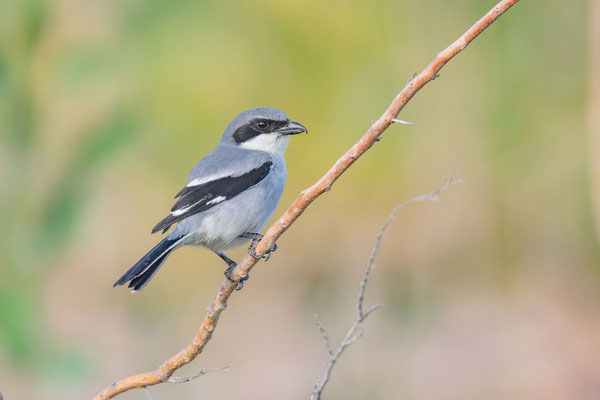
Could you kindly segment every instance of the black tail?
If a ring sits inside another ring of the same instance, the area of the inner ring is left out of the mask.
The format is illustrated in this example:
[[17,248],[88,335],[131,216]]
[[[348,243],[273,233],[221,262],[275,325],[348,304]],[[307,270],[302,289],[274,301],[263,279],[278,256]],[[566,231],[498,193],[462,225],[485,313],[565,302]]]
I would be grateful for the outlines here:
[[179,238],[173,239],[165,238],[159,243],[143,257],[120,278],[113,286],[123,285],[129,282],[128,287],[132,289],[132,292],[142,289],[153,277],[175,247],[174,245],[179,241]]

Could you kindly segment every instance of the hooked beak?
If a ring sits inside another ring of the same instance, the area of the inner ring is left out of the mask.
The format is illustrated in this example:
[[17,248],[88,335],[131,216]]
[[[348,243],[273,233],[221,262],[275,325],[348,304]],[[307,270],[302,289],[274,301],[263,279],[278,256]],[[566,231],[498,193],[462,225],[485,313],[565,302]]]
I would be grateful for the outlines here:
[[291,121],[289,121],[289,123],[281,128],[277,129],[277,132],[284,135],[293,135],[305,132],[308,133],[306,127],[301,124],[297,122]]

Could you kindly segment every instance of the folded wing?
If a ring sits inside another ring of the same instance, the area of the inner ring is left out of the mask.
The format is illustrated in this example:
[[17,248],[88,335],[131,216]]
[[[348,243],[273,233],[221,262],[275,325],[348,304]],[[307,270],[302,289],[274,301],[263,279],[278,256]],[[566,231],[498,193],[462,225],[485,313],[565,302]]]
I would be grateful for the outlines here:
[[258,167],[250,170],[239,176],[227,176],[205,181],[207,180],[197,179],[193,180],[174,197],[179,198],[171,210],[171,214],[162,220],[153,228],[152,233],[155,233],[161,230],[165,232],[174,224],[190,216],[206,210],[230,199],[262,181],[268,175],[272,168],[273,164],[271,161],[267,161]]

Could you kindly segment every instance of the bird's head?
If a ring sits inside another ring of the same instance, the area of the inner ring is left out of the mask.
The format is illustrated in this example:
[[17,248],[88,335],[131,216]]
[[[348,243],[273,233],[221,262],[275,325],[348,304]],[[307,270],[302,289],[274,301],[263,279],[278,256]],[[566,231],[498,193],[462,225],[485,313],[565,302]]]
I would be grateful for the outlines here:
[[289,140],[289,136],[308,131],[302,124],[290,120],[288,116],[282,111],[275,108],[263,107],[248,110],[241,113],[229,124],[224,133],[221,140],[222,143],[232,144],[246,149],[264,151],[281,155],[285,152]]

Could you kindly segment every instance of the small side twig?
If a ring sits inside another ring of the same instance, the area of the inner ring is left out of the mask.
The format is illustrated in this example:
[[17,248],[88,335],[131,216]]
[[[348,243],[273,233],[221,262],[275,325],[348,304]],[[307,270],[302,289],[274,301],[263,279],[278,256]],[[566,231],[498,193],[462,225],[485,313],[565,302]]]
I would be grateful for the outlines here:
[[395,206],[387,218],[377,235],[374,246],[371,252],[367,266],[364,271],[360,285],[359,293],[357,301],[357,313],[356,318],[346,334],[344,338],[335,352],[332,349],[328,333],[323,326],[317,315],[314,316],[315,322],[319,329],[322,335],[329,354],[329,359],[321,369],[310,398],[312,400],[320,400],[323,391],[326,385],[330,380],[333,368],[346,348],[359,339],[363,333],[363,323],[367,317],[382,306],[382,303],[377,303],[371,306],[365,311],[364,301],[366,294],[366,290],[370,275],[374,267],[377,254],[381,244],[382,239],[390,224],[399,210],[411,204],[424,201],[438,201],[440,194],[454,184],[462,182],[459,178],[456,178],[456,172],[453,167],[451,174],[445,180],[440,187],[431,192],[416,197]]
[[319,319],[317,314],[315,314],[314,317],[315,324],[317,325],[324,339],[326,347],[330,356],[330,357],[334,357],[334,353],[330,343],[330,340],[328,335],[320,320]]
[[[172,376],[163,380],[165,382],[175,384],[185,383],[207,374],[213,372],[227,370],[232,366],[227,364],[227,366],[205,370],[203,369],[196,373],[191,375],[187,376],[180,377]],[[147,386],[142,386],[149,400],[153,400],[149,390]],[[109,399],[100,393],[99,396],[106,400]],[[2,400],[1,395],[0,400]]]
[[228,365],[223,367],[205,370],[203,369],[196,373],[191,375],[187,376],[180,377],[172,376],[165,380],[165,382],[177,384],[181,383],[185,383],[202,376],[212,372],[227,370],[232,366]]

